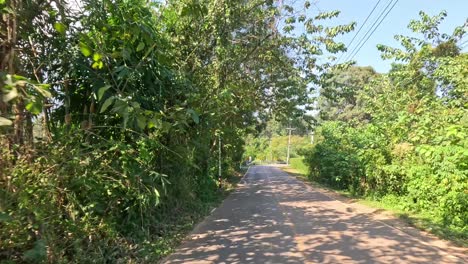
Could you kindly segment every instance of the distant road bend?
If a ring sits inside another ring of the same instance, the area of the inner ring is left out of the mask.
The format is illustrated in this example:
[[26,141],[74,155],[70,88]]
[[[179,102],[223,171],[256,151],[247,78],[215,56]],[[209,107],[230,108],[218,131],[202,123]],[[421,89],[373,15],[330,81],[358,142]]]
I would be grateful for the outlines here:
[[195,228],[190,239],[183,244],[175,253],[166,259],[164,263],[426,263],[468,263],[465,252],[454,254],[445,248],[435,245],[427,240],[415,237],[373,218],[369,214],[357,212],[344,203],[331,198],[320,191],[302,182],[273,166],[255,166],[250,168],[237,190],[233,193],[204,221]]

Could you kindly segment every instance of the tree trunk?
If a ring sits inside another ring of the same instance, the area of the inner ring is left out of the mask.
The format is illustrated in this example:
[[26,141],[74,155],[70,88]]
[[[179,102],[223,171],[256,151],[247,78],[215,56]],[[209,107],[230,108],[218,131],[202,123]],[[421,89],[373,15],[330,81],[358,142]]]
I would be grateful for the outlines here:
[[[11,13],[4,13],[2,17],[2,21],[6,27],[6,41],[2,43],[2,57],[0,63],[0,69],[7,71],[9,74],[14,75],[15,73],[14,63],[15,59],[15,48],[17,40],[17,20],[16,13],[15,12]],[[14,132],[10,140],[12,144],[18,143],[22,144],[23,140],[23,132],[24,106],[24,102],[21,98],[13,107],[13,114],[15,115],[15,119],[13,124]],[[0,114],[4,115],[4,116],[8,115],[8,106],[0,97]],[[21,7],[21,2],[16,0],[11,0],[9,7],[12,10],[19,10]],[[0,87],[2,90],[4,85],[2,80],[2,86]],[[3,91],[0,91],[1,95]]]
[[23,129],[24,113],[25,115],[24,106],[24,100],[21,98],[19,98],[16,104],[13,106],[13,110],[15,117],[13,124],[14,128],[13,143],[17,144],[22,145],[24,144]]
[[65,80],[64,85],[65,98],[64,102],[65,112],[65,120],[64,120],[67,131],[68,131],[71,125],[71,121],[70,106],[70,97],[69,93],[68,80]]
[[26,125],[25,130],[25,137],[27,145],[31,147],[32,149],[34,146],[34,136],[32,118],[32,114],[29,112],[25,112]]
[[43,122],[43,126],[44,132],[43,136],[47,142],[50,142],[52,140],[52,136],[50,131],[50,127],[48,107],[48,100],[46,99],[44,99],[43,104],[43,117],[44,115]]

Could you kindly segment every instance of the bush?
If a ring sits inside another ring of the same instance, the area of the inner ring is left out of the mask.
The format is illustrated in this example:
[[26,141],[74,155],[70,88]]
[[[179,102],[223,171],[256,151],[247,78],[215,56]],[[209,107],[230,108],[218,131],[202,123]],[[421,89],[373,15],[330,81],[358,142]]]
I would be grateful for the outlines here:
[[[104,140],[92,139],[90,144],[83,133],[70,133],[71,136],[64,136],[53,145],[37,143],[35,152],[30,153],[32,160],[27,157],[14,160],[15,166],[4,168],[3,174],[11,175],[9,183],[2,183],[6,188],[0,188],[0,260],[39,262],[46,260],[53,263],[60,262],[83,262],[87,263],[131,259],[151,258],[156,261],[170,245],[162,245],[159,243],[171,236],[170,232],[180,223],[189,224],[202,214],[206,204],[219,199],[218,188],[214,177],[203,177],[190,171],[191,165],[187,164],[180,168],[170,170],[159,167],[160,156],[165,152],[155,139],[148,137],[141,137],[132,144],[114,140]],[[173,159],[167,153],[164,159]],[[184,157],[185,161],[189,162],[190,157]]]
[[[390,125],[385,127],[378,123],[353,127],[346,123],[335,121],[324,122],[317,131],[317,144],[307,154],[305,160],[310,169],[310,178],[335,188],[349,190],[355,194],[363,194],[377,198],[390,196],[401,197],[397,199],[402,206],[408,210],[430,214],[433,220],[460,232],[465,232],[468,224],[468,215],[466,211],[468,207],[468,175],[467,171],[468,157],[467,147],[468,143],[468,136],[466,127],[459,125],[463,116],[458,110],[454,109],[447,111],[433,105],[420,119],[412,122],[413,129],[408,131],[409,135],[403,134],[391,137],[392,130],[397,125]],[[436,118],[436,113],[445,114],[446,118],[442,120]],[[420,137],[427,133],[427,138]],[[411,142],[403,141],[408,140],[407,135]],[[411,134],[417,135],[411,138]]]

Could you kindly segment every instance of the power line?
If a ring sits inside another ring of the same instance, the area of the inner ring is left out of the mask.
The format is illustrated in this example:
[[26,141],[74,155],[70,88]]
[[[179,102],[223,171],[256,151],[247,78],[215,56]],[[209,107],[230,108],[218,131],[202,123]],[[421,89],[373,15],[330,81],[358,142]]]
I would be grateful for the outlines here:
[[467,43],[468,45],[468,40],[465,41],[460,44],[459,43],[459,47],[463,49],[463,47],[464,49]]
[[[354,58],[354,56],[358,54],[360,50],[382,23],[391,11],[398,2],[400,0],[393,1],[395,0],[390,0],[386,7],[382,11],[379,15],[379,16],[374,22],[367,32],[351,53],[347,58],[346,61],[350,60]],[[392,5],[389,10],[389,6],[393,3],[393,5]]]
[[358,54],[361,49],[374,33],[379,27],[381,24],[385,19],[388,15],[393,9],[398,2],[400,0],[396,0],[388,11],[386,12],[384,16],[377,25],[371,32],[369,35],[363,42],[359,47],[356,52],[352,54],[351,58],[348,60],[351,60]]
[[[368,15],[365,20],[361,25],[357,32],[356,33],[353,37],[351,41],[348,43],[347,47],[350,47],[353,42],[364,26],[367,22],[368,20],[371,16],[381,1],[382,0],[379,0],[375,5],[371,11]],[[338,59],[335,64],[339,62],[342,57],[343,57],[346,52],[343,52]]]
[[353,58],[353,54],[358,50],[360,46],[370,33],[375,27],[376,25],[383,16],[386,11],[388,11],[388,10],[390,6],[394,1],[395,0],[390,0],[380,13],[377,17],[373,22],[371,26],[369,27],[364,35],[359,41],[358,43],[353,49],[347,56],[345,60],[345,61],[349,61],[352,56]]

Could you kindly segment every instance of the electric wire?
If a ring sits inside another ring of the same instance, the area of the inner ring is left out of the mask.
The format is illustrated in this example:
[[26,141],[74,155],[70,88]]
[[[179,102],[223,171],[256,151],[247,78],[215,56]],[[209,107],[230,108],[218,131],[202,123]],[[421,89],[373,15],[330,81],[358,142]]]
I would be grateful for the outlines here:
[[[363,22],[358,30],[346,47],[351,47],[352,44],[357,36],[361,31],[364,26],[367,22],[368,20],[374,12],[377,7],[381,1],[382,0],[379,0],[374,6],[373,8],[366,18],[364,22]],[[346,52],[343,52],[338,59],[335,64],[339,62]]]
[[[374,33],[392,10],[398,2],[399,0],[393,1],[395,0],[391,0],[380,14],[379,17],[375,20],[373,24],[366,33],[361,40],[346,59],[346,61],[352,60],[359,52],[361,49]],[[393,2],[393,4],[390,8],[390,6]]]

